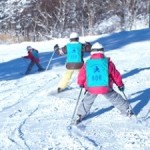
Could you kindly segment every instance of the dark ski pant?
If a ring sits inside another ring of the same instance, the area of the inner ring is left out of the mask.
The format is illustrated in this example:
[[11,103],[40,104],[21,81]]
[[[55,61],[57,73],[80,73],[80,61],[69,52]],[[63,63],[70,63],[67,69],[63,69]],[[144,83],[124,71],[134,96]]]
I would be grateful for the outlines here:
[[28,74],[32,69],[35,64],[36,64],[39,69],[38,68],[39,71],[43,70],[42,66],[38,63],[36,63],[32,61],[31,61],[29,65],[28,64],[27,72],[26,70],[25,74]]
[[[108,93],[103,96],[111,102],[113,106],[120,110],[120,112],[124,115],[128,115],[130,106],[129,102],[127,100],[123,99],[123,97],[115,91],[113,90]],[[77,111],[77,115],[81,115],[83,119],[88,113],[89,113],[91,108],[93,104],[95,99],[98,95],[93,94],[89,93],[88,92],[82,100],[79,106],[78,107]]]

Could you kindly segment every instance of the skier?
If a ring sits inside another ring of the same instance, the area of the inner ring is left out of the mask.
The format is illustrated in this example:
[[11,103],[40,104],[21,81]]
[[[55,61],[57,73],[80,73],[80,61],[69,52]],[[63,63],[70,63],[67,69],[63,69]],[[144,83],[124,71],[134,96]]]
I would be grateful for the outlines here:
[[74,32],[73,31],[70,35],[70,42],[65,45],[64,47],[60,48],[59,47],[57,44],[54,46],[54,50],[56,51],[58,55],[62,55],[67,54],[66,67],[67,70],[66,71],[62,79],[60,80],[57,91],[59,93],[64,90],[67,86],[74,72],[75,71],[77,70],[78,71],[82,66],[84,64],[83,55],[84,52],[90,52],[91,46],[91,44],[87,42],[84,44],[80,43],[79,41],[79,37],[78,33]]
[[28,55],[23,57],[24,58],[30,59],[31,60],[30,64],[29,64],[27,69],[25,73],[25,74],[29,74],[29,73],[32,69],[32,67],[36,64],[38,68],[38,71],[43,71],[46,69],[42,69],[44,68],[40,65],[39,61],[40,63],[38,52],[39,51],[35,49],[30,46],[26,46],[28,47],[26,48],[28,52]]
[[78,76],[78,84],[87,91],[86,95],[85,96],[82,100],[78,107],[75,119],[75,123],[77,124],[82,121],[82,120],[89,112],[96,97],[100,94],[104,95],[112,104],[114,107],[118,108],[123,115],[129,116],[133,115],[133,113],[129,104],[125,99],[112,88],[114,82],[118,87],[120,91],[124,91],[124,85],[122,81],[122,78],[119,72],[116,68],[114,64],[110,59],[111,58],[106,58],[104,54],[104,49],[102,45],[97,42],[91,46],[91,55],[90,59],[86,62],[80,70]]

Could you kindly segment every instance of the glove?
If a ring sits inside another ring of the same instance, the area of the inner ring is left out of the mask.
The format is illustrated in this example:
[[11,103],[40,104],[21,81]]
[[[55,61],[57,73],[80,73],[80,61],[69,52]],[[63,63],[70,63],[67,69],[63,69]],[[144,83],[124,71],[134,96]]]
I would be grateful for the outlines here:
[[57,43],[54,47],[54,51],[56,51],[60,48],[59,47]]
[[91,45],[91,43],[90,42],[86,42],[86,45]]
[[123,92],[125,88],[124,85],[120,87],[118,87],[119,90]]

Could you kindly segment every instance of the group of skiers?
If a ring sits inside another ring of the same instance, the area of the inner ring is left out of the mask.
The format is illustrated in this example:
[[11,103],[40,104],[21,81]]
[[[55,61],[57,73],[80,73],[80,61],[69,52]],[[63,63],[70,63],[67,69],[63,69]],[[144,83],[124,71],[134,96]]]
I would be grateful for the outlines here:
[[[67,55],[66,64],[66,71],[63,77],[58,85],[58,93],[64,90],[67,86],[71,78],[74,71],[79,71],[78,76],[77,82],[81,88],[85,88],[86,92],[86,93],[79,106],[76,113],[75,122],[77,124],[82,121],[83,118],[89,113],[93,103],[98,94],[102,94],[103,95],[111,102],[113,106],[120,110],[121,113],[126,116],[130,116],[133,115],[133,111],[131,109],[129,102],[126,100],[118,93],[113,89],[113,84],[117,85],[119,90],[123,92],[124,90],[124,85],[122,79],[122,78],[119,72],[112,61],[104,55],[104,49],[103,45],[98,42],[97,42],[92,45],[89,43],[82,44],[79,42],[79,38],[78,33],[74,32],[70,34],[70,42],[65,45],[65,46],[61,48],[57,45],[54,46],[54,50],[60,55],[64,55],[65,54]],[[90,53],[90,58],[84,64],[83,55],[84,51]]]
[[[104,52],[104,48],[102,44],[98,42],[97,42],[92,45],[90,43],[86,42],[83,44],[79,42],[79,37],[78,33],[74,32],[70,34],[70,42],[65,45],[65,46],[61,48],[56,44],[54,47],[54,51],[59,55],[66,55],[66,71],[64,75],[60,81],[58,85],[57,92],[59,93],[66,89],[71,79],[74,72],[78,71],[77,83],[81,88],[85,88],[86,92],[85,96],[84,97],[78,107],[76,113],[75,120],[75,124],[77,124],[82,121],[83,118],[87,115],[88,115],[96,97],[100,94],[104,95],[112,104],[115,107],[120,110],[121,113],[126,116],[130,116],[133,115],[133,111],[131,109],[129,102],[126,100],[118,93],[113,89],[113,84],[116,84],[119,90],[123,92],[125,87],[124,86],[121,75],[111,60],[105,56]],[[30,72],[34,64],[38,65],[39,71],[44,70],[40,64],[39,63],[39,59],[37,50],[34,49],[30,46],[27,47],[28,52],[28,56],[23,57],[26,58],[30,58],[31,62],[28,67],[26,73],[27,74]],[[83,56],[84,53],[90,53],[90,58],[85,62],[84,63]]]

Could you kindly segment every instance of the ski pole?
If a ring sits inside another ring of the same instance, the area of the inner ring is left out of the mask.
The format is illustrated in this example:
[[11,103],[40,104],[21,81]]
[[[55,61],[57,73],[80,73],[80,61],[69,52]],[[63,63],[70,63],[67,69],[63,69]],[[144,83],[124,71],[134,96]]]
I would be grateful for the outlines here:
[[47,71],[50,64],[55,53],[55,51],[53,51],[53,52],[50,59],[46,68],[46,72]]
[[[138,119],[134,111],[133,110],[132,106],[131,105],[130,103],[129,106],[131,110],[134,114],[134,115],[136,118],[137,119]],[[124,92],[125,91],[122,91],[122,92],[124,96],[126,98],[124,99],[128,101],[127,97]]]
[[[124,96],[126,101],[128,101],[127,97],[124,92],[123,90],[122,92]],[[131,111],[132,109],[132,108],[130,104],[129,104]]]
[[128,100],[126,95],[125,94],[123,90],[122,92],[126,100]]
[[86,95],[87,91],[88,90],[85,90],[84,95]]
[[80,98],[82,91],[83,88],[81,86],[81,88],[77,101],[74,111],[73,116],[72,114],[71,124],[75,115],[76,111]]

